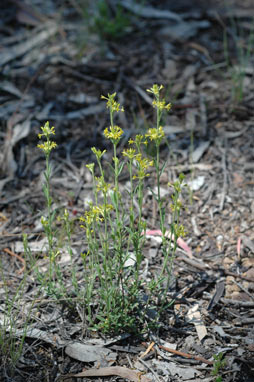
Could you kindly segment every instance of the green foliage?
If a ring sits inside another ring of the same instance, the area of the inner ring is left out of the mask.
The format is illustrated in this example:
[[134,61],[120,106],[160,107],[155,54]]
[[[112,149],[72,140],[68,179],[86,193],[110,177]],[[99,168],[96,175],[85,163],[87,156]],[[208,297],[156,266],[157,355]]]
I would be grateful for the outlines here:
[[[104,136],[111,142],[113,149],[113,156],[109,167],[112,172],[113,183],[109,183],[106,179],[103,158],[106,150],[91,149],[96,158],[100,176],[95,176],[95,163],[86,165],[92,175],[94,200],[90,204],[81,219],[81,226],[85,231],[87,250],[82,256],[84,267],[84,274],[85,287],[82,293],[79,289],[74,266],[71,275],[72,283],[76,295],[83,303],[85,314],[85,318],[91,330],[99,330],[106,333],[118,333],[124,330],[131,331],[144,330],[149,326],[157,326],[161,313],[168,304],[167,297],[176,245],[177,238],[184,233],[183,227],[179,224],[179,217],[181,208],[180,195],[184,185],[182,176],[173,184],[168,185],[173,189],[171,207],[172,213],[172,223],[170,228],[165,225],[165,203],[161,196],[160,179],[165,166],[160,164],[160,147],[165,135],[161,122],[163,112],[170,110],[172,104],[167,104],[160,94],[162,86],[155,85],[147,91],[154,96],[153,106],[156,112],[156,127],[148,128],[147,133],[143,135],[137,135],[129,141],[129,147],[122,151],[122,158],[118,154],[118,146],[124,131],[114,123],[115,113],[124,112],[123,108],[116,100],[116,93],[101,97],[106,103],[110,117],[110,126],[104,130]],[[50,154],[57,144],[50,140],[55,128],[49,128],[48,122],[41,128],[43,133],[38,138],[44,138],[45,142],[37,146],[44,151],[46,161],[45,182],[43,187],[47,208],[47,216],[41,218],[48,242],[49,273],[39,276],[47,294],[57,300],[62,299],[69,300],[61,271],[57,263],[58,250],[56,244],[56,231],[53,226],[56,214],[52,207],[53,201],[50,190],[50,180],[52,173],[49,161]],[[142,278],[142,269],[143,251],[146,238],[146,222],[143,218],[144,188],[146,179],[150,176],[150,170],[153,166],[156,174],[156,182],[153,194],[158,207],[159,218],[162,235],[162,260],[160,273],[150,282]],[[68,212],[58,219],[62,222],[65,232],[67,249],[72,259],[71,240],[71,225]],[[125,169],[129,171],[129,180],[130,186],[127,192],[120,191],[119,177]],[[155,150],[152,159],[144,155],[148,141],[155,145]],[[157,311],[152,317],[148,317],[156,305]]]
[[[25,291],[27,287],[27,278],[32,273],[35,262],[35,258],[31,259],[26,256],[26,263],[30,263],[29,269],[24,269],[23,272],[22,277],[18,283],[10,288],[10,279],[6,280],[1,261],[0,263],[0,277],[4,291],[4,299],[1,304],[1,311],[2,313],[0,323],[0,347],[1,367],[4,368],[10,372],[15,374],[15,367],[22,353],[27,330],[31,317],[31,313],[34,303],[33,301],[29,301],[29,304],[25,304],[23,299]],[[24,240],[24,247],[26,253],[27,238],[25,235]]]
[[123,9],[119,4],[116,5],[116,9],[114,10],[110,8],[108,3],[104,0],[99,0],[97,6],[97,11],[95,16],[93,20],[92,31],[98,33],[101,38],[104,39],[114,40],[119,39],[125,35],[128,28],[130,24],[130,18],[129,14],[125,11]]
[[213,370],[212,368],[211,375],[215,377],[215,382],[222,382],[222,376],[220,375],[221,371],[226,365],[226,361],[227,360],[223,359],[224,355],[223,353],[218,353],[217,355],[213,355],[214,359]]
[[[179,217],[181,204],[179,199],[183,184],[182,175],[173,185],[169,185],[173,190],[171,210],[173,222],[169,231],[165,224],[165,204],[161,197],[160,180],[164,167],[160,163],[160,145],[165,136],[161,121],[163,110],[170,110],[171,105],[166,103],[160,96],[161,86],[155,85],[150,89],[146,90],[154,96],[153,106],[156,111],[156,127],[148,129],[147,134],[139,135],[129,140],[129,147],[122,152],[122,159],[117,155],[117,148],[124,131],[114,123],[114,114],[125,111],[116,100],[116,92],[103,97],[110,114],[110,127],[104,130],[105,137],[111,141],[113,148],[112,168],[113,176],[113,185],[106,181],[102,162],[105,152],[92,147],[101,176],[96,177],[94,164],[87,164],[93,179],[94,203],[90,203],[89,208],[81,218],[82,226],[85,231],[88,245],[87,253],[83,255],[89,270],[86,274],[86,284],[91,286],[85,295],[86,305],[90,307],[96,300],[96,317],[92,309],[87,309],[87,317],[91,328],[107,332],[131,331],[142,330],[147,326],[154,326],[159,321],[160,315],[167,303],[167,291],[169,286],[177,238],[184,233],[182,227],[179,223]],[[142,216],[143,211],[144,191],[145,180],[150,176],[151,167],[155,167],[156,179],[156,190],[153,194],[158,206],[159,218],[162,235],[162,264],[160,273],[152,282],[148,283],[141,277],[141,266],[145,241],[146,224]],[[119,177],[126,166],[129,172],[129,180],[130,186],[128,191],[129,203],[126,208],[128,198],[120,192]],[[145,156],[143,151],[149,141],[155,145],[155,151],[152,159]],[[156,304],[158,308],[156,313],[152,320],[148,316]]]
[[94,2],[90,0],[80,0],[78,9],[81,13],[84,21],[84,25],[89,33],[93,33],[99,36],[102,41],[109,40],[117,40],[123,37],[128,32],[131,25],[131,17],[130,13],[123,8],[118,2],[113,6],[106,0],[101,0]]
[[244,97],[244,83],[246,75],[246,71],[248,67],[253,67],[254,49],[254,28],[250,31],[248,36],[244,36],[242,31],[233,19],[231,23],[233,25],[231,26],[236,56],[235,63],[231,58],[229,52],[229,46],[228,39],[226,30],[224,33],[224,54],[227,66],[228,72],[231,76],[232,88],[232,96],[233,104],[237,104],[243,101]]

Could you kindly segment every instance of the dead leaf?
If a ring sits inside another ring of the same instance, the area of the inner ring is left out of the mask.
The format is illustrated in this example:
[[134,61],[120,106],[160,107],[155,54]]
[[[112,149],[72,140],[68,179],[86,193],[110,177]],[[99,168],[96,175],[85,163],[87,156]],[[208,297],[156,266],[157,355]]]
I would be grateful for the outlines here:
[[207,309],[208,311],[212,311],[215,306],[219,301],[223,295],[225,291],[225,285],[223,280],[220,281],[216,283],[216,289],[215,293],[212,298],[209,304]]
[[[44,341],[45,342],[51,344],[56,347],[60,348],[67,343],[61,339],[58,334],[53,334],[48,331],[44,331],[36,328],[27,328],[25,329],[20,329],[15,331],[15,336],[19,337],[20,336],[24,336],[27,338],[33,338]],[[11,326],[10,328],[7,328],[8,332],[12,330]]]
[[171,375],[175,377],[176,377],[178,376],[177,381],[180,378],[184,380],[194,379],[196,377],[201,374],[201,372],[191,367],[183,367],[179,366],[172,362],[167,362],[159,360],[154,359],[152,362],[154,366],[156,369],[161,371],[163,375],[167,375],[165,376]]
[[190,321],[190,322],[194,324],[200,341],[207,335],[207,330],[201,318],[201,315],[198,309],[200,305],[196,304],[188,311],[187,316]]
[[148,6],[144,6],[143,4],[137,4],[137,3],[130,0],[121,0],[120,2],[121,6],[134,13],[141,17],[146,18],[163,19],[167,19],[180,22],[182,20],[180,16],[177,14],[167,10],[160,10],[156,8]]
[[205,142],[201,142],[199,146],[193,151],[192,156],[192,161],[193,163],[197,163],[203,155],[209,146],[211,142],[209,141],[203,141]]
[[111,350],[104,347],[93,345],[89,345],[78,342],[72,342],[74,343],[68,345],[65,349],[65,353],[72,358],[73,358],[82,362],[92,362],[105,360],[116,360],[117,355],[118,354],[111,351]]
[[27,40],[16,45],[11,47],[7,47],[1,51],[0,62],[0,66],[2,66],[18,57],[22,56],[30,50],[37,47],[43,42],[55,34],[57,30],[57,26],[55,24],[51,23],[45,23],[44,28],[45,29],[41,31]]
[[73,377],[97,377],[114,376],[118,376],[122,378],[127,379],[134,382],[150,382],[151,380],[137,371],[131,370],[124,367],[116,366],[112,367],[108,367],[97,369],[89,369],[77,374],[71,375]]
[[16,123],[15,127],[11,126],[11,122],[8,123],[8,131],[6,135],[3,152],[4,154],[1,160],[1,165],[3,172],[7,172],[8,177],[13,178],[17,169],[17,164],[15,160],[13,150],[15,146],[20,140],[25,138],[29,135],[31,127],[31,122],[29,118],[21,123]]
[[205,176],[201,175],[196,178],[192,180],[191,179],[188,183],[189,188],[190,187],[192,191],[197,191],[204,185],[205,181]]

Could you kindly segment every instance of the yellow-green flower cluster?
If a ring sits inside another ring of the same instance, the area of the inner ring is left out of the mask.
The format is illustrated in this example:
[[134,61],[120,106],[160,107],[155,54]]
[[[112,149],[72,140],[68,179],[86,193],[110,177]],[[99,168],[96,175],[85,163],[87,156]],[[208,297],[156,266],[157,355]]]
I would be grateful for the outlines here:
[[171,103],[166,104],[166,102],[163,98],[163,100],[154,100],[152,103],[153,107],[154,107],[160,110],[161,111],[165,109],[165,110],[169,111],[171,108]]
[[107,108],[114,112],[124,111],[124,108],[116,101],[115,100],[116,92],[112,94],[108,94],[108,97],[101,95],[101,99],[103,99],[107,100]]
[[86,166],[93,175],[94,173],[94,168],[95,164],[93,163],[89,163],[91,164],[87,164]]
[[141,180],[150,175],[151,174],[147,173],[147,169],[152,166],[153,166],[153,161],[149,160],[148,158],[144,157],[139,153],[140,154],[137,154],[135,159],[136,159],[138,166],[137,175],[134,175],[133,179],[137,179],[136,178]]
[[43,150],[46,156],[49,156],[50,152],[57,146],[56,142],[50,140],[50,135],[55,135],[55,128],[53,127],[50,128],[49,126],[49,122],[47,121],[44,126],[41,127],[42,133],[39,133],[38,136],[40,140],[43,136],[46,138],[46,142],[37,145],[37,147]]
[[86,227],[83,226],[85,225],[81,225],[82,228],[86,228],[91,226],[94,222],[103,222],[104,218],[105,218],[105,214],[109,213],[112,209],[113,211],[113,207],[111,204],[93,205],[91,203],[90,208],[90,210],[89,211],[85,211],[85,215],[82,217],[80,217],[80,221],[84,222],[86,225]]
[[147,89],[148,94],[149,93],[151,93],[155,96],[159,96],[160,90],[164,89],[163,88],[163,85],[160,85],[160,86],[156,84],[155,83],[152,87],[152,88]]
[[176,238],[180,237],[184,237],[186,236],[186,232],[183,225],[174,224],[174,231]]
[[152,104],[152,105],[160,111],[163,111],[164,109],[168,111],[171,109],[171,105],[169,102],[167,105],[165,99],[160,100],[160,92],[163,88],[163,85],[160,85],[154,84],[152,88],[148,89],[147,90],[148,93],[152,93],[154,95],[155,99]]
[[182,207],[182,202],[178,199],[174,199],[172,196],[173,200],[173,203],[170,204],[170,209],[171,207],[172,212],[175,212],[179,213]]
[[106,138],[110,139],[113,142],[111,143],[117,144],[119,141],[123,133],[123,131],[119,126],[115,125],[114,126],[110,126],[109,129],[107,127],[104,131],[104,134]]
[[134,144],[140,153],[142,143],[143,145],[147,145],[148,142],[147,141],[144,135],[138,134],[136,135],[134,141],[133,139],[129,139],[128,143],[130,144],[128,145],[132,145]]
[[101,151],[100,149],[96,149],[95,147],[92,147],[91,150],[96,156],[97,160],[100,160],[102,156],[106,153],[106,150]]
[[49,155],[52,150],[53,149],[58,146],[57,145],[55,142],[51,141],[46,141],[46,142],[42,144],[38,144],[37,147],[43,150],[46,155]]
[[40,140],[44,135],[47,139],[51,134],[55,135],[55,128],[53,127],[50,128],[49,126],[49,122],[47,121],[44,126],[41,127],[41,129],[43,133],[39,133],[38,136]]
[[44,228],[48,226],[49,222],[44,216],[41,216],[41,223]]
[[170,183],[169,181],[168,185],[169,187],[173,187],[176,192],[180,193],[182,189],[185,185],[183,182],[185,178],[184,174],[182,173],[180,173],[178,179],[180,180],[176,180],[174,183]]
[[165,135],[164,131],[162,126],[161,125],[158,129],[156,128],[152,128],[148,129],[148,133],[145,136],[149,138],[151,142],[152,141],[156,141],[159,144],[164,137]]
[[153,166],[153,161],[145,157],[143,157],[140,151],[140,146],[141,144],[145,144],[148,142],[145,140],[143,135],[136,135],[135,140],[129,140],[129,145],[135,144],[137,148],[138,152],[133,148],[129,148],[125,150],[123,150],[122,154],[130,160],[130,162],[136,161],[137,170],[137,174],[133,176],[133,179],[139,179],[141,180],[150,175],[150,174],[146,172],[149,167]]
[[107,194],[107,193],[109,190],[111,186],[110,184],[105,182],[104,178],[101,176],[102,177],[98,177],[94,178],[96,179],[96,188],[97,192],[102,191],[103,194]]
[[128,148],[130,149],[123,150],[122,154],[124,154],[122,155],[128,157],[128,159],[132,161],[135,158],[136,154],[136,150],[132,148]]

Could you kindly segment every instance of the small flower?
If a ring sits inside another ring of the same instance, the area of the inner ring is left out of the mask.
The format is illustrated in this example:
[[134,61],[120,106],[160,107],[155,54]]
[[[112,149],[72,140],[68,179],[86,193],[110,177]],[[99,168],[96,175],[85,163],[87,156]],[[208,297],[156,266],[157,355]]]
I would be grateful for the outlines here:
[[179,199],[175,199],[172,195],[173,203],[170,204],[170,209],[171,207],[172,212],[176,212],[179,213],[182,207],[182,203]]
[[160,100],[160,90],[163,89],[163,85],[160,85],[154,84],[152,88],[146,90],[148,92],[153,94],[155,99],[154,100],[152,103],[153,107],[157,108],[161,113],[164,109],[168,111],[171,109],[171,105],[169,102],[167,105],[165,99]]
[[49,223],[47,219],[46,218],[42,216],[41,219],[41,223],[44,228],[46,227],[47,228]]
[[46,122],[43,128],[42,126],[41,129],[44,132],[37,135],[40,139],[44,136],[46,138],[46,142],[37,145],[37,147],[43,150],[46,156],[49,156],[50,152],[58,145],[55,142],[50,140],[50,135],[55,134],[55,128],[53,127],[50,128],[49,126],[49,122]]
[[92,202],[90,205],[90,209],[89,211],[85,211],[85,213],[83,217],[80,217],[80,221],[85,223],[86,225],[87,226],[81,225],[82,228],[88,229],[93,223],[98,222],[103,222],[106,214],[107,215],[112,209],[113,211],[113,206],[109,204],[96,205],[92,205]]
[[113,143],[117,144],[119,141],[123,133],[123,131],[119,126],[115,125],[114,126],[110,126],[109,129],[107,127],[104,131],[104,134],[106,138],[110,139]]
[[144,141],[144,135],[138,134],[135,136],[135,144],[138,145],[142,144]]
[[52,150],[53,149],[58,146],[57,145],[55,142],[51,141],[46,141],[46,142],[42,144],[38,144],[37,147],[43,150],[45,154],[45,155],[49,155]]
[[93,175],[94,171],[94,163],[89,163],[91,164],[87,164],[86,166]]
[[106,150],[101,151],[100,149],[96,149],[95,147],[92,147],[91,150],[96,156],[97,160],[100,160],[101,158],[104,154],[105,152],[106,154]]
[[114,94],[108,94],[108,97],[101,95],[101,99],[103,99],[107,100],[107,108],[114,112],[118,112],[120,111],[124,112],[124,108],[122,107],[121,106],[119,102],[118,104],[115,100],[116,93],[112,93]]
[[47,121],[44,126],[45,127],[41,127],[41,131],[42,129],[43,133],[38,134],[39,139],[43,138],[41,137],[43,136],[48,137],[52,134],[55,135],[55,128],[53,127],[50,128],[49,126],[49,122]]
[[152,88],[148,89],[147,90],[148,93],[151,93],[155,95],[155,96],[159,96],[160,90],[163,89],[163,85],[160,85],[160,86],[156,84],[154,84]]
[[62,221],[68,222],[69,218],[69,213],[67,209],[66,210],[65,208],[64,213],[62,217],[60,216],[59,215],[59,220],[64,220]]
[[96,182],[97,182],[96,186],[97,192],[102,191],[104,195],[105,194],[109,191],[109,190],[111,186],[109,183],[106,183],[103,177],[96,177]]
[[183,225],[174,224],[173,230],[174,230],[175,235],[177,238],[180,237],[184,237],[186,236],[186,232]]
[[169,181],[168,185],[169,187],[173,187],[176,192],[180,193],[183,187],[187,186],[185,185],[187,184],[183,183],[185,178],[184,174],[181,173],[178,178],[179,179],[174,182],[175,183],[170,183]]
[[153,161],[148,159],[149,158],[144,157],[144,159],[140,153],[136,155],[136,159],[138,162],[140,166],[141,167],[145,169],[146,169],[151,166],[153,166]]
[[158,129],[156,128],[150,128],[145,136],[149,138],[151,142],[152,141],[156,141],[159,145],[161,141],[164,138],[165,134],[162,126],[161,125]]
[[126,150],[123,150],[122,154],[124,154],[122,155],[128,157],[129,160],[133,160],[135,158],[136,154],[136,150],[132,148],[130,148]]
[[171,109],[171,103],[166,104],[166,103],[165,99],[161,100],[157,99],[152,102],[153,107],[158,108],[161,112],[164,109],[168,111]]
[[140,153],[136,155],[136,159],[138,166],[137,175],[134,175],[133,179],[137,179],[137,178],[141,180],[150,175],[151,174],[147,173],[147,169],[152,166],[153,166],[153,161],[152,161],[147,158],[143,158],[141,154]]

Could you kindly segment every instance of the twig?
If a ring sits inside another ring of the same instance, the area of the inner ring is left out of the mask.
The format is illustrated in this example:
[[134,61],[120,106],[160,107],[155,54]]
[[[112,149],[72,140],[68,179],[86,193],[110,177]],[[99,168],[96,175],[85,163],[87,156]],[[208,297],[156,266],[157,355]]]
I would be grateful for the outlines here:
[[152,342],[147,348],[145,352],[139,357],[139,360],[142,360],[140,359],[144,357],[152,350],[153,346],[154,348],[155,342]]
[[220,209],[221,212],[223,209],[224,203],[226,195],[227,183],[227,177],[226,160],[226,148],[224,148],[222,157],[222,161],[223,177],[223,184],[221,198],[219,210]]
[[[213,365],[213,362],[205,359],[205,358],[193,355],[169,348],[158,344],[158,347],[163,350],[168,352],[174,354],[190,359],[194,359],[201,362],[205,363],[209,365]],[[147,344],[145,343],[141,343],[145,346],[147,346]]]
[[196,259],[191,259],[186,256],[183,254],[179,255],[177,255],[177,258],[181,260],[194,267],[203,271],[210,269],[209,265],[204,263],[200,260]]
[[254,301],[254,298],[252,294],[245,289],[247,288],[245,288],[239,283],[234,280],[232,280],[234,284],[235,284],[244,292]]
[[227,305],[234,305],[240,307],[238,306],[252,308],[254,307],[254,302],[246,301],[236,300],[224,298],[221,298],[221,302]]
[[180,356],[190,359],[194,359],[201,362],[205,363],[209,365],[213,365],[213,362],[208,360],[204,358],[199,356],[191,355],[192,354],[182,352],[169,348],[162,345],[158,345],[159,348],[163,350]]
[[23,266],[17,273],[19,274],[23,273],[26,267],[26,263],[24,259],[20,256],[13,252],[9,249],[8,248],[4,248],[3,251],[12,256],[16,258],[21,262],[22,262]]
[[152,373],[154,377],[157,382],[161,382],[160,381],[157,375],[154,370],[149,366],[151,365],[147,365],[149,364],[142,359],[140,358],[137,359]]
[[[250,277],[245,276],[238,274],[237,274],[233,272],[225,270],[227,269],[222,269],[222,271],[223,271],[225,275],[231,276],[242,279],[243,280],[249,281],[250,282],[254,282],[254,279]],[[215,270],[217,270],[216,268]],[[219,268],[218,270],[220,270]]]

